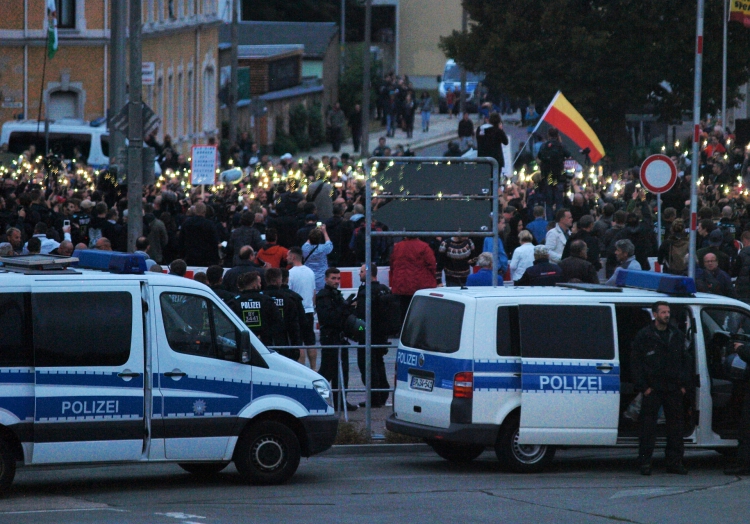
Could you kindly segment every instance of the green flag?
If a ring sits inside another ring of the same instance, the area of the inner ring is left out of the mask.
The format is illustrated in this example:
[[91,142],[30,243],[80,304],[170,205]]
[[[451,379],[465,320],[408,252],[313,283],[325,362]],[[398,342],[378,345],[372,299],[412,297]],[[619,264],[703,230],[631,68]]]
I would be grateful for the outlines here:
[[47,45],[47,55],[49,59],[53,58],[58,48],[57,18],[56,13],[56,8],[54,0],[47,0],[47,14],[48,22]]
[[51,23],[48,28],[47,43],[47,54],[50,59],[54,58],[54,56],[58,48],[58,41],[57,28],[56,23]]

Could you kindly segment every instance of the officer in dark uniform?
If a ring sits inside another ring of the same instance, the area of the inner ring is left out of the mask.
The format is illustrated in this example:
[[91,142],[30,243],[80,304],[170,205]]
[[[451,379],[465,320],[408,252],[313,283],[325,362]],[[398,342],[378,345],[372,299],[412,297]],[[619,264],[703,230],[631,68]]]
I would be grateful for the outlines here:
[[651,459],[655,444],[659,407],[663,407],[666,418],[667,442],[665,453],[668,473],[687,474],[687,470],[682,463],[684,449],[682,436],[683,428],[683,400],[691,381],[691,358],[685,347],[685,337],[679,330],[670,325],[670,305],[660,300],[653,305],[654,322],[639,331],[632,344],[632,375],[635,389],[643,394],[641,414],[641,431],[639,447],[639,462],[641,475],[651,475]]
[[[266,272],[266,287],[262,293],[274,299],[277,307],[281,313],[283,327],[281,335],[275,345],[284,346],[297,346],[302,344],[297,305],[294,302],[288,291],[281,288],[282,278],[280,269],[276,268],[269,268]],[[295,361],[299,361],[299,349],[278,349],[279,353]]]
[[750,475],[750,369],[746,366],[750,361],[750,347],[746,344],[735,342],[734,347],[736,354],[746,365],[745,371],[740,378],[736,379],[735,391],[743,394],[743,398],[741,410],[741,417],[738,436],[739,444],[737,453],[736,462],[733,466],[725,469],[724,473],[728,475]]
[[235,312],[261,341],[265,346],[273,346],[280,339],[283,332],[283,320],[274,299],[262,293],[260,274],[256,272],[248,272],[239,276],[237,283],[240,292],[233,300],[233,308]]
[[[371,263],[371,312],[372,328],[371,344],[376,345],[389,344],[388,336],[383,329],[381,297],[391,293],[389,288],[377,281],[378,268],[375,263]],[[371,348],[371,383],[372,389],[386,389],[390,387],[387,378],[384,361],[384,356],[389,351],[385,348]],[[359,272],[360,282],[355,304],[356,308],[356,316],[365,321],[366,307],[366,266],[362,265]],[[386,392],[371,392],[371,407],[384,407],[390,393]],[[362,383],[366,385],[366,353],[364,348],[358,348],[358,364],[362,378]],[[356,342],[360,344],[365,344],[364,337]],[[359,407],[364,407],[367,403],[361,402]]]
[[[336,268],[328,268],[325,273],[325,287],[316,295],[316,308],[320,329],[320,339],[322,345],[335,346],[347,346],[348,342],[343,334],[346,320],[353,311],[353,307],[347,304],[338,288],[341,280],[340,270]],[[339,389],[338,374],[338,348],[323,348],[321,362],[318,372],[330,382],[332,389]],[[344,386],[348,387],[349,366],[348,349],[342,347],[341,352]],[[347,403],[347,409],[351,411],[357,410],[357,406]],[[334,405],[338,406],[338,393],[334,392]]]
[[[308,318],[305,312],[302,296],[290,289],[288,284],[289,280],[289,270],[284,268],[280,270],[282,282],[281,287],[282,290],[286,291],[293,303],[297,309],[297,314],[300,336],[300,344],[304,344],[304,334],[306,329],[308,329],[314,333],[314,325],[311,329],[308,325]],[[300,356],[304,357],[301,351]]]

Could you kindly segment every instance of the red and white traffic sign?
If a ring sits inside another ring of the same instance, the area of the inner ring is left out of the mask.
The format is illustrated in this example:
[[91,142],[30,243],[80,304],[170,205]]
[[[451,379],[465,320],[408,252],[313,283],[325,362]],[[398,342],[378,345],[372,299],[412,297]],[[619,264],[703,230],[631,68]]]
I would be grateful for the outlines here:
[[650,192],[656,194],[664,193],[673,187],[677,179],[677,169],[674,163],[668,156],[660,154],[656,154],[648,157],[643,163],[640,169],[640,177],[642,185]]

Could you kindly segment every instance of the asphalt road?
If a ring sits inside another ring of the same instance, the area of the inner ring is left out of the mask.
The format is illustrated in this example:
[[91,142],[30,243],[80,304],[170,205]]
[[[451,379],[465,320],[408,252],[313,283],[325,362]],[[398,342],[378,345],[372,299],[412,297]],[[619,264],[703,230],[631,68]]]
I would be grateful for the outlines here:
[[692,472],[686,477],[665,474],[658,460],[653,477],[643,477],[635,473],[635,452],[631,450],[561,450],[548,472],[534,475],[518,475],[501,472],[493,453],[487,452],[471,465],[453,466],[430,452],[346,455],[326,454],[306,460],[287,486],[257,487],[244,485],[232,466],[212,479],[198,480],[173,465],[98,467],[55,470],[20,470],[11,492],[0,501],[0,523],[74,523],[203,524],[248,522],[257,523],[345,523],[476,522],[528,523],[551,522],[596,523],[608,522],[665,523],[744,523],[748,521],[750,480],[722,475],[723,458],[711,451],[689,452],[686,463]]

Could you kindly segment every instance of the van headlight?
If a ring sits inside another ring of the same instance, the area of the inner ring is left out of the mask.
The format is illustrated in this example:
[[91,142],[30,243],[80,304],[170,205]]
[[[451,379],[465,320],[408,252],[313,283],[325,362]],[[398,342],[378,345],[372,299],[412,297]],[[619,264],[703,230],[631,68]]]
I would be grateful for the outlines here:
[[313,381],[313,386],[316,391],[324,400],[329,406],[333,407],[331,391],[327,381],[324,378],[319,380]]

